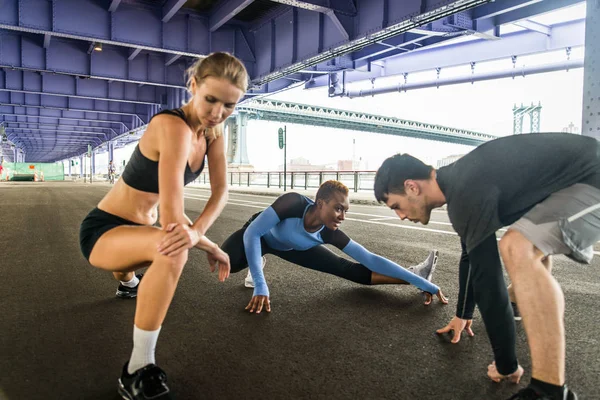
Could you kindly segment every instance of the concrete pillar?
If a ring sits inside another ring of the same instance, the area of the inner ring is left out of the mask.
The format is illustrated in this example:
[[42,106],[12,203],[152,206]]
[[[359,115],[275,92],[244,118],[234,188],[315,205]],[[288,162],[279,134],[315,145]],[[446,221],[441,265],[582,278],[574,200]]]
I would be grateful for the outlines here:
[[584,76],[583,97],[582,134],[588,136],[592,136],[600,141],[600,0],[587,0],[585,44]]
[[228,146],[227,155],[228,163],[239,165],[250,165],[248,157],[246,144],[247,140],[247,130],[248,114],[244,112],[241,112],[236,115],[235,119],[231,118],[227,120],[226,127],[228,130]]
[[109,141],[108,144],[108,161],[113,161],[114,164],[114,141]]

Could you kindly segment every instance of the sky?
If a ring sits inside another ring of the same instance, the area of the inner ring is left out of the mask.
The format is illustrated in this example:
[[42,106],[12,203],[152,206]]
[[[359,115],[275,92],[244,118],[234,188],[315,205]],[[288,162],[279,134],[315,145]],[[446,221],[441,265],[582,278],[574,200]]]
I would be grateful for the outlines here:
[[[541,104],[541,132],[561,131],[572,123],[580,130],[582,115],[583,85],[583,68],[574,70],[440,87],[351,99],[344,97],[329,98],[325,88],[304,90],[302,86],[267,97],[274,99],[388,116],[470,130],[500,136],[512,135],[513,105]],[[464,154],[474,148],[469,146],[386,135],[320,127],[287,124],[287,159],[302,157],[314,165],[334,164],[339,160],[362,159],[364,169],[376,170],[386,157],[399,153],[409,153],[436,167],[438,160],[451,155]],[[255,120],[250,120],[247,127],[247,149],[250,162],[258,172],[278,170],[283,161],[283,151],[278,148],[277,131],[283,123]],[[568,58],[565,51],[518,58],[516,68],[564,61]],[[584,3],[556,14],[537,17],[539,23],[548,23],[585,17]],[[513,69],[510,58],[476,65],[476,73]],[[441,78],[471,74],[469,65],[441,70]],[[129,159],[135,145],[114,151],[117,166]],[[436,80],[435,70],[409,75],[409,82]],[[108,161],[106,153],[97,156],[97,172],[102,173]],[[583,48],[573,48],[569,59],[583,59]],[[526,117],[523,124],[524,132],[528,132],[530,118]],[[388,83],[403,80],[403,77],[387,78]],[[503,27],[504,32],[519,30],[513,26]],[[376,86],[387,82],[383,79],[376,82]]]

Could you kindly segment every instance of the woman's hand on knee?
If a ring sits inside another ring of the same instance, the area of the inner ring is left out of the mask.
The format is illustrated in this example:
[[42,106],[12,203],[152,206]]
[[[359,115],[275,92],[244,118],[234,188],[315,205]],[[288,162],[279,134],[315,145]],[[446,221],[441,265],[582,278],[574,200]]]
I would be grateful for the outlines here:
[[230,260],[228,254],[216,246],[214,252],[207,252],[207,257],[210,267],[210,272],[215,272],[216,268],[219,267],[219,281],[223,282],[223,281],[229,277],[230,273]]
[[271,308],[270,301],[268,296],[259,295],[257,296],[253,296],[249,303],[244,310],[249,310],[250,314],[256,312],[256,314],[260,313],[264,307],[267,312],[271,312]]
[[162,239],[158,247],[158,252],[163,255],[170,256],[174,256],[179,254],[183,251],[194,247],[200,239],[201,235],[195,230],[186,224],[170,223],[163,230],[167,233]]

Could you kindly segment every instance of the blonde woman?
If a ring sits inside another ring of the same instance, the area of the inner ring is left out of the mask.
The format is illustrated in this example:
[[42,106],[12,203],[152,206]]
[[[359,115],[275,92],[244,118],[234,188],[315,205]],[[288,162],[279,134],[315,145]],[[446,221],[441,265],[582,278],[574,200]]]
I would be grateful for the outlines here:
[[[134,345],[130,360],[124,364],[118,388],[119,394],[126,399],[170,399],[165,372],[155,364],[155,348],[161,327],[174,294],[179,278],[188,258],[188,252],[193,246],[206,251],[211,270],[219,269],[219,280],[223,281],[229,276],[230,268],[228,255],[204,235],[222,211],[228,198],[223,122],[233,111],[247,89],[248,77],[246,69],[238,59],[226,53],[214,53],[195,63],[188,71],[188,88],[192,96],[191,100],[180,109],[164,110],[153,117],[119,180],[83,221],[80,230],[80,244],[82,252],[91,265],[111,272],[119,282],[120,297],[137,297],[133,337]],[[184,213],[184,186],[194,180],[203,170],[206,157],[208,161],[211,186],[211,195],[201,215],[192,223]],[[133,274],[138,268],[149,266],[142,282]],[[161,227],[152,226],[158,220]]]

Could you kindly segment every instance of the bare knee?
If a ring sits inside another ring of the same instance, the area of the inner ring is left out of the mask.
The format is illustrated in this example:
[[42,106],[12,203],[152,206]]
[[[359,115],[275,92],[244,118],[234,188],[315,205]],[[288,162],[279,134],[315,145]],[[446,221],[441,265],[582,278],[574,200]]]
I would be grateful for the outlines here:
[[164,231],[161,230],[157,232],[156,239],[154,245],[153,264],[158,264],[170,269],[176,272],[181,272],[188,260],[188,256],[189,250],[187,249],[182,250],[179,254],[175,255],[163,255],[157,251],[159,245],[162,239],[166,234]]
[[531,264],[538,260],[542,260],[543,256],[542,252],[522,234],[515,230],[509,229],[500,241],[499,246],[499,251],[509,274],[520,267],[531,267]]
[[153,264],[159,264],[173,270],[179,270],[179,271],[183,269],[188,260],[188,251],[187,249],[176,255],[163,255],[157,252],[154,260]]

